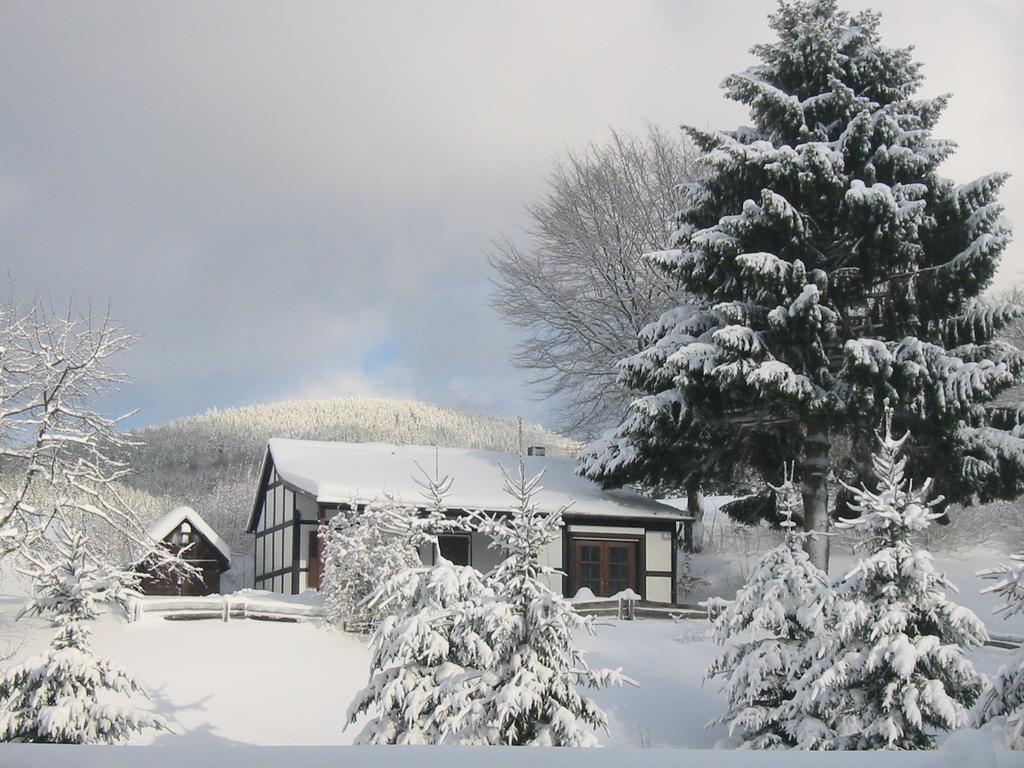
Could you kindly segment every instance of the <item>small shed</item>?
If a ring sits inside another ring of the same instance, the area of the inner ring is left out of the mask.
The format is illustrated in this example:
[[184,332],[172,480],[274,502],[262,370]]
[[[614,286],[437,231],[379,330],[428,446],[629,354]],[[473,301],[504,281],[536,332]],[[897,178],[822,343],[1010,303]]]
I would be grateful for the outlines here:
[[202,577],[189,579],[177,574],[163,572],[150,561],[145,560],[135,568],[144,574],[140,585],[143,593],[153,595],[180,595],[195,596],[219,593],[221,574],[230,568],[230,548],[205,520],[193,508],[182,506],[171,511],[153,523],[148,530],[149,536],[155,541],[161,542],[174,554],[178,555],[198,570]]

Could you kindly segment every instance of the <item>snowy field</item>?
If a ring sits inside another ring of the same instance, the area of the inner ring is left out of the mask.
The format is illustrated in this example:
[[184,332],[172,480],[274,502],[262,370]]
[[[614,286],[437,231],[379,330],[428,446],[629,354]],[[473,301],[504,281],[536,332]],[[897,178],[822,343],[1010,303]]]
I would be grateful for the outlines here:
[[[354,693],[364,684],[370,655],[362,639],[315,624],[236,620],[169,621],[158,615],[149,615],[130,625],[118,616],[108,616],[95,624],[95,650],[116,659],[146,682],[154,695],[150,707],[167,718],[173,732],[141,735],[135,742],[219,754],[219,747],[351,744],[358,729],[344,729],[344,712]],[[703,671],[718,649],[706,639],[707,622],[643,620],[629,623],[602,619],[597,636],[580,638],[594,665],[622,667],[640,686],[600,691],[595,696],[609,715],[609,734],[600,739],[608,747],[633,748],[712,749],[725,730],[704,725],[725,707],[716,683],[703,683]],[[994,632],[1024,634],[1024,616],[1011,622],[990,618],[997,601],[977,591],[985,584],[972,573],[1001,557],[996,553],[978,549],[971,558],[937,557],[938,563],[961,588],[961,602],[976,610]],[[12,594],[0,596],[0,647],[19,647],[19,658],[42,648],[52,632],[45,622],[32,619],[15,620],[23,598]],[[971,652],[978,670],[990,675],[1009,658],[1010,652],[989,647]],[[19,764],[51,748],[4,748],[0,748],[0,766]],[[694,569],[729,575],[714,555],[695,557]],[[322,752],[304,752],[303,763],[315,764]],[[350,765],[360,764],[360,753],[352,752]],[[848,564],[839,556],[833,574]],[[102,754],[135,754],[119,748]],[[75,749],[76,762],[89,753]],[[659,765],[658,759],[644,754],[642,759]],[[35,764],[59,765],[62,760]]]

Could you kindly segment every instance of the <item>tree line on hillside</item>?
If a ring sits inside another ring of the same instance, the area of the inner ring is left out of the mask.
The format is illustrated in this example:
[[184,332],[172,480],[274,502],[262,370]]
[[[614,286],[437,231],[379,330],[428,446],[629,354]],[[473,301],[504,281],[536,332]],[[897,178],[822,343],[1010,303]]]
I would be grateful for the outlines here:
[[[286,401],[260,405],[212,410],[204,414],[132,432],[141,445],[134,457],[139,472],[202,471],[220,466],[235,467],[240,463],[258,461],[268,440],[275,437],[352,442],[412,443],[511,452],[517,449],[517,421],[453,408],[407,400],[364,397],[348,397],[322,400]],[[524,439],[530,444],[544,445],[557,455],[569,455],[575,453],[576,443],[534,424],[524,424]]]

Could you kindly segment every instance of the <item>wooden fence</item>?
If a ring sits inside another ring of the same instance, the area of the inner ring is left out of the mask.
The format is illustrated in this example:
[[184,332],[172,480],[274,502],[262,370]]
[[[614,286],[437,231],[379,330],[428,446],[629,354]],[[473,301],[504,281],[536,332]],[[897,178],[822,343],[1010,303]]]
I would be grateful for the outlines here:
[[[708,620],[709,607],[713,615],[724,607],[725,601],[714,599],[701,604],[672,604],[658,603],[644,600],[624,601],[610,599],[574,603],[575,607],[582,615],[610,618],[629,618],[629,602],[633,603],[632,616],[636,619],[654,619],[677,620],[685,619]],[[991,633],[986,646],[1008,649],[1017,649],[1024,645],[1024,636],[1004,633]]]
[[140,596],[129,598],[127,609],[129,621],[138,621],[145,614],[158,614],[169,620],[189,620],[218,619],[222,621],[249,619],[292,622],[320,620],[324,615],[323,606],[289,602],[267,597],[254,597],[234,595],[182,596]]
[[[291,622],[323,620],[324,612],[323,606],[290,602],[269,597],[237,595],[181,596],[137,596],[130,597],[127,607],[128,621],[138,621],[145,614],[161,615],[168,620],[193,620],[214,619],[225,621],[244,619]],[[574,603],[575,608],[583,615],[607,618],[677,620],[708,620],[708,607],[714,612],[721,607],[718,601],[711,601],[707,604],[667,604],[644,600],[597,600]],[[1005,649],[1016,649],[1024,645],[1024,636],[1001,633],[991,633],[987,645]],[[348,631],[367,633],[368,626],[345,626]]]

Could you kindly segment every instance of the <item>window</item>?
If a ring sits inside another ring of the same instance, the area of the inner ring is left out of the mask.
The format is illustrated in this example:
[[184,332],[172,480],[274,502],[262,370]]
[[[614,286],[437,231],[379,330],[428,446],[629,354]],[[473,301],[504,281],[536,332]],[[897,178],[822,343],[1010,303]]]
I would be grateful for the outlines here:
[[191,540],[190,536],[192,531],[191,525],[187,521],[183,521],[179,527],[175,529],[171,536],[171,542],[174,546],[183,547],[187,546]]
[[633,541],[607,540],[573,540],[574,578],[573,592],[585,587],[591,590],[596,596],[609,597],[628,588],[640,593],[636,565],[638,544]]
[[460,565],[467,566],[471,564],[470,560],[471,542],[470,535],[466,534],[449,534],[438,536],[438,541],[441,554],[444,558],[456,565]]

